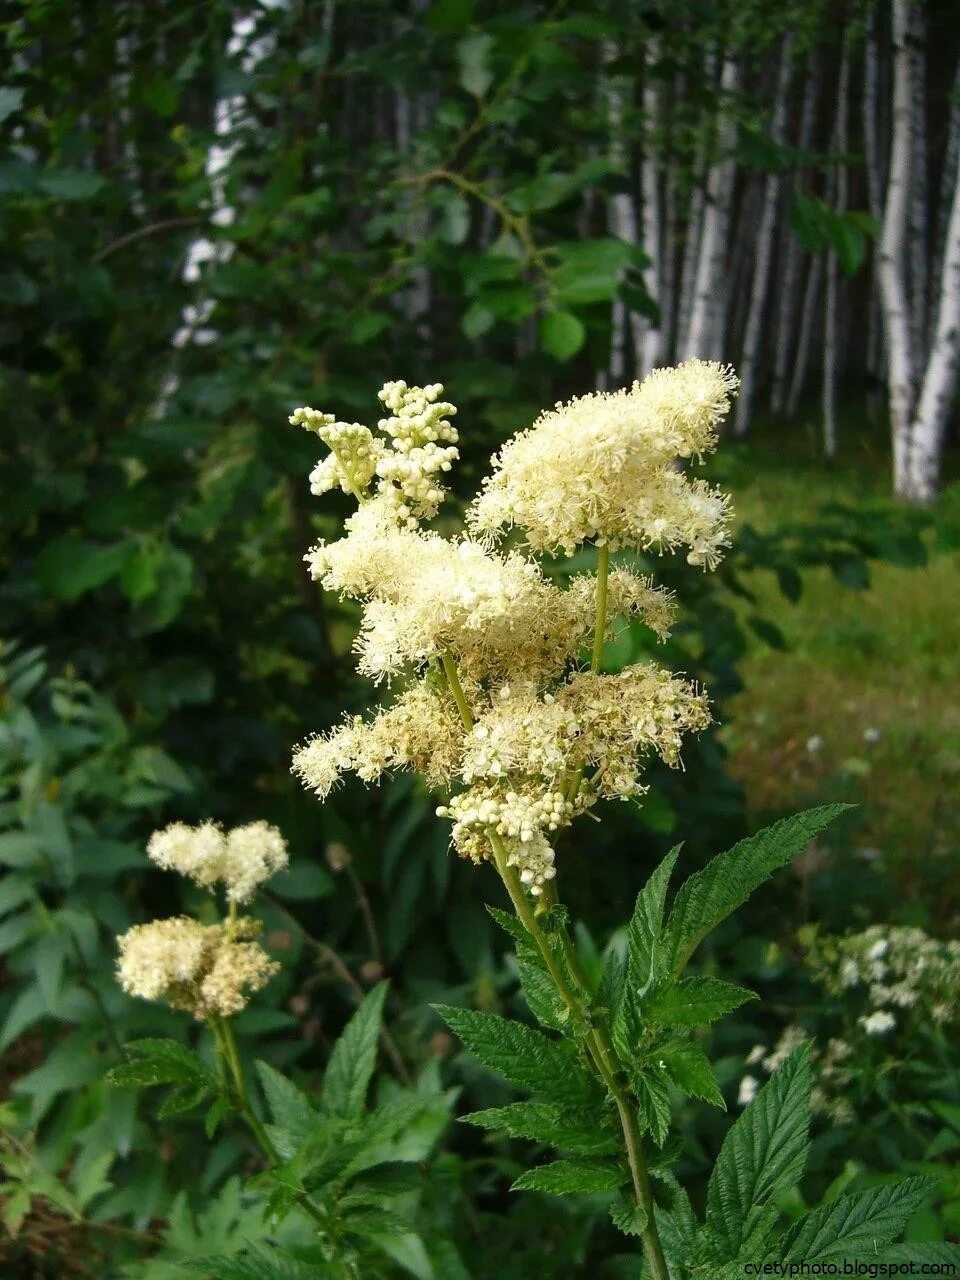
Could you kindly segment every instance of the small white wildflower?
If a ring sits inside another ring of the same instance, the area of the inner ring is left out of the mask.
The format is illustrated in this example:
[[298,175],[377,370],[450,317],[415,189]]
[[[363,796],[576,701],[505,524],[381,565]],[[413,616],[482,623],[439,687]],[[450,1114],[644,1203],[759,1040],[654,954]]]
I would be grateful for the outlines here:
[[840,977],[841,983],[844,987],[848,988],[856,986],[861,980],[860,970],[856,960],[852,957],[848,957],[843,960],[840,969]]
[[759,1082],[757,1078],[751,1075],[746,1075],[741,1079],[739,1087],[737,1102],[739,1106],[744,1107],[750,1104],[756,1097],[759,1090]]
[[808,753],[814,755],[819,753],[823,749],[824,741],[822,735],[818,734],[813,734],[806,741],[806,749]]
[[885,938],[880,938],[871,945],[866,954],[870,960],[879,960],[886,956],[889,949],[889,941]]
[[892,1030],[896,1025],[896,1018],[889,1011],[880,1009],[868,1015],[861,1016],[858,1020],[869,1035],[882,1035]]
[[175,871],[207,889],[223,883],[229,899],[239,902],[248,902],[260,884],[287,865],[287,848],[281,832],[265,822],[259,821],[224,833],[220,827],[208,822],[194,828],[178,822],[154,833],[148,842],[147,851],[149,858],[162,868]]
[[746,1064],[751,1066],[761,1063],[767,1052],[767,1047],[763,1044],[755,1044],[746,1057]]

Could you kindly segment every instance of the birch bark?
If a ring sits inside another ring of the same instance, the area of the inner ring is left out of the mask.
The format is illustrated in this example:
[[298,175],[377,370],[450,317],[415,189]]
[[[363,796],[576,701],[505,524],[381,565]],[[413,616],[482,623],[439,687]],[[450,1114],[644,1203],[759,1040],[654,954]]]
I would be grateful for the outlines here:
[[722,285],[735,169],[732,152],[735,136],[735,127],[730,100],[739,86],[739,67],[735,56],[731,51],[724,59],[720,87],[721,100],[718,106],[720,117],[717,142],[717,154],[707,174],[702,230],[690,321],[683,358],[721,354],[720,320],[722,315]]
[[[838,253],[834,247],[827,254],[823,376],[823,442],[826,456],[835,457],[837,445],[836,394],[838,372],[840,284]],[[850,69],[849,46],[845,40],[842,56],[837,91],[837,113],[832,137],[833,150],[838,159],[835,181],[835,207],[840,215],[846,211],[848,192],[848,176],[846,154],[848,147],[847,103]]]
[[929,502],[935,497],[939,483],[941,458],[946,427],[955,394],[960,353],[960,168],[955,173],[951,210],[947,228],[935,332],[911,429],[907,481],[900,492],[914,501]]
[[913,98],[913,69],[908,43],[910,0],[893,0],[893,84],[892,141],[878,262],[878,272],[885,326],[888,394],[893,450],[893,480],[895,493],[905,494],[909,484],[910,429],[913,400],[914,373],[906,260],[910,189]]
[[[773,170],[765,178],[759,227],[757,231],[755,265],[740,364],[741,387],[736,406],[734,433],[739,436],[747,434],[755,387],[757,363],[760,350],[764,312],[769,288],[769,279],[773,253],[781,175]],[[771,140],[778,149],[783,144],[786,128],[788,92],[791,72],[792,38],[787,34],[782,45],[771,128]]]

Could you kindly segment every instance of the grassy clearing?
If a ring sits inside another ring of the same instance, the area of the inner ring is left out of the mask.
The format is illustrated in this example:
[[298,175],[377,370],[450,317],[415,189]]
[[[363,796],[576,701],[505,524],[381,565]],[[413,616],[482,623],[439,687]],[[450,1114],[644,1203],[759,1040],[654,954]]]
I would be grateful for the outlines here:
[[[960,925],[960,552],[955,534],[958,489],[953,486],[927,538],[929,561],[920,569],[873,563],[868,587],[858,592],[838,583],[827,569],[805,570],[803,595],[795,605],[784,599],[769,574],[756,572],[749,586],[757,593],[759,612],[776,623],[787,639],[788,652],[778,652],[753,635],[741,669],[746,689],[729,705],[724,733],[734,768],[757,815],[825,796],[862,803],[864,845],[882,852],[908,902],[921,900],[940,925]],[[826,502],[887,504],[888,464],[865,453],[832,465],[812,460],[809,446],[795,440],[782,445],[756,444],[731,448],[717,461],[712,474],[733,492],[738,518],[764,530],[796,520],[812,521]]]

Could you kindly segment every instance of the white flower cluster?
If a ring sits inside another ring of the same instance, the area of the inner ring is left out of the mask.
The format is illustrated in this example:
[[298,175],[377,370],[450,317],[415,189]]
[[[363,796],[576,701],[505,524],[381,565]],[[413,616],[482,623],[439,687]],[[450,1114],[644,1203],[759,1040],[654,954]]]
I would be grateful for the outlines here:
[[671,549],[685,544],[690,562],[713,568],[728,540],[728,498],[701,480],[690,481],[675,465],[678,458],[698,457],[716,447],[718,424],[727,413],[738,382],[729,366],[696,360],[671,369],[660,369],[628,390],[584,396],[545,413],[534,426],[511,439],[492,460],[493,472],[468,514],[468,525],[474,532],[494,534],[503,527],[520,527],[534,550],[572,554],[576,546],[590,538],[616,547]]
[[306,407],[297,408],[288,420],[317,434],[332,452],[315,467],[310,477],[312,493],[319,495],[337,487],[362,501],[375,477],[378,491],[398,523],[415,530],[421,520],[435,516],[446,493],[438,477],[449,470],[459,455],[456,445],[459,435],[448,419],[457,413],[453,405],[439,399],[444,387],[440,384],[411,388],[403,381],[385,383],[378,396],[393,415],[378,422],[378,429],[389,438],[389,444],[361,424],[338,422],[334,416]]
[[[443,387],[388,383],[379,395],[394,415],[378,424],[390,445],[311,410],[298,410],[293,419],[316,428],[337,456],[325,465],[324,486],[345,475],[361,503],[338,540],[319,544],[305,558],[322,586],[362,604],[357,650],[359,671],[376,681],[402,679],[405,685],[392,703],[370,720],[352,716],[328,734],[307,740],[294,754],[294,771],[322,798],[347,770],[371,783],[390,769],[410,768],[451,795],[439,811],[453,820],[453,844],[462,855],[478,861],[491,856],[492,841],[502,841],[502,857],[532,893],[541,893],[555,872],[553,844],[559,831],[601,798],[640,798],[642,768],[652,754],[676,766],[683,734],[700,731],[710,720],[704,693],[651,661],[611,676],[581,662],[598,626],[609,638],[619,617],[635,617],[664,639],[675,613],[671,596],[623,566],[574,575],[565,583],[547,575],[532,553],[593,541],[598,545],[661,548],[687,544],[693,561],[713,566],[726,539],[727,499],[675,470],[675,462],[711,449],[737,379],[721,365],[693,361],[676,370],[662,370],[628,393],[586,397],[552,413],[502,448],[491,479],[469,509],[469,534],[447,538],[419,526],[436,512],[444,494],[438,480],[457,456],[452,406],[439,399]],[[522,527],[527,546],[503,551],[493,549],[493,536],[504,524]]]
[[262,883],[288,865],[287,845],[278,829],[260,821],[230,830],[227,834],[215,823],[207,822],[196,827],[175,823],[153,834],[148,842],[147,853],[150,859],[160,867],[178,872],[207,889],[223,883],[229,901],[247,903]]
[[119,939],[120,958],[117,970],[121,987],[129,994],[150,1000],[163,1000],[173,1008],[186,1011],[201,1021],[212,1016],[229,1017],[243,1010],[251,994],[261,989],[279,968],[254,939],[260,930],[260,922],[244,917],[226,924],[206,926],[188,917],[174,917],[134,927]]
[[[813,1096],[814,1105],[840,1124],[850,1123],[856,1117],[849,1099],[865,1055],[879,1052],[904,1057],[904,1038],[927,1035],[933,1029],[960,1021],[960,940],[937,940],[918,928],[875,926],[844,938],[820,934],[815,927],[805,927],[799,935],[813,980],[854,1008],[845,1019],[843,1034],[828,1037],[824,1046],[813,1050],[818,1083]],[[760,1043],[748,1053],[745,1065],[772,1073],[808,1033],[796,1024],[788,1026],[772,1049]],[[741,1082],[741,1099],[751,1100],[759,1084],[754,1075],[745,1075]],[[895,1042],[889,1050],[872,1048],[871,1042],[881,1043],[889,1039]]]

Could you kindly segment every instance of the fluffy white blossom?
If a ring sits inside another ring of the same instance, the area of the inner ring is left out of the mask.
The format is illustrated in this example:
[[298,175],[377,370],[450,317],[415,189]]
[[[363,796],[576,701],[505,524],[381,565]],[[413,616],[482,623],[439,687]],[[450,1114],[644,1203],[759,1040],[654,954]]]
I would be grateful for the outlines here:
[[[403,682],[398,696],[371,718],[353,716],[296,749],[293,770],[322,798],[348,770],[369,783],[396,769],[415,770],[446,797],[438,812],[452,820],[452,842],[461,855],[479,862],[495,854],[533,894],[541,894],[556,872],[554,847],[560,831],[601,798],[639,799],[645,792],[641,771],[652,755],[677,766],[684,735],[701,731],[710,719],[705,694],[688,681],[647,660],[610,675],[585,662],[626,616],[665,638],[675,610],[671,596],[628,567],[603,561],[598,572],[551,576],[530,552],[572,547],[588,536],[601,545],[655,548],[688,545],[692,560],[712,565],[726,537],[726,498],[675,470],[675,462],[710,450],[736,381],[723,366],[694,362],[677,370],[660,371],[630,393],[587,397],[553,413],[503,447],[490,481],[471,508],[470,533],[446,537],[420,525],[436,513],[443,494],[440,479],[457,456],[452,406],[438,399],[442,388],[388,383],[379,395],[393,415],[379,422],[379,435],[307,409],[293,417],[316,430],[333,451],[314,486],[346,488],[360,500],[339,538],[317,544],[305,559],[322,587],[359,602],[358,669],[375,681]],[[528,546],[496,550],[491,536],[505,524],[519,524],[528,535]]]
[[119,939],[118,978],[125,992],[149,1000],[160,1000],[201,1020],[214,1016],[228,1017],[242,1011],[251,994],[261,989],[279,968],[254,939],[260,930],[259,922],[243,917],[227,924],[206,926],[188,917],[174,917],[133,927]]
[[868,1015],[861,1016],[858,1020],[869,1035],[882,1035],[892,1030],[896,1025],[896,1019],[890,1011],[879,1009]]
[[728,540],[729,508],[727,496],[674,468],[677,458],[698,457],[716,447],[716,427],[727,412],[738,381],[727,366],[696,360],[672,369],[660,369],[628,390],[585,395],[544,413],[534,426],[512,438],[493,459],[493,471],[467,517],[470,529],[493,534],[503,527],[520,527],[533,550],[570,553],[589,538],[609,545],[662,550],[686,545],[690,563],[714,566]]
[[148,857],[160,867],[178,872],[205,888],[224,885],[228,899],[237,902],[249,902],[258,887],[274,874],[286,867],[288,860],[286,843],[278,830],[265,822],[260,821],[225,832],[211,821],[192,828],[184,823],[174,823],[152,835],[147,846]]
[[760,1084],[759,1080],[752,1075],[747,1074],[740,1080],[737,1102],[739,1106],[744,1107],[750,1104],[755,1098],[759,1090]]

